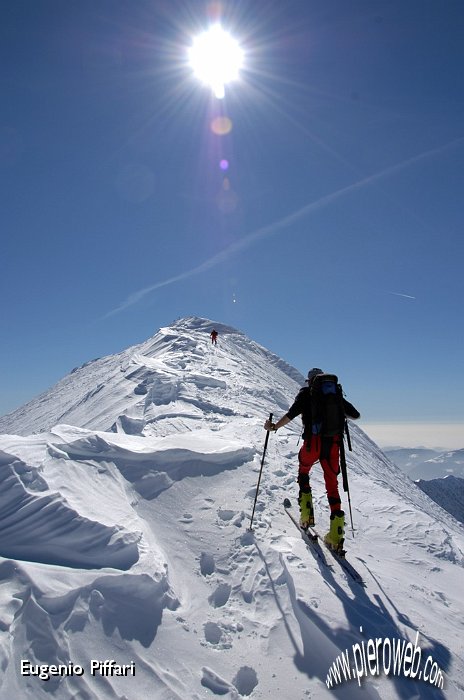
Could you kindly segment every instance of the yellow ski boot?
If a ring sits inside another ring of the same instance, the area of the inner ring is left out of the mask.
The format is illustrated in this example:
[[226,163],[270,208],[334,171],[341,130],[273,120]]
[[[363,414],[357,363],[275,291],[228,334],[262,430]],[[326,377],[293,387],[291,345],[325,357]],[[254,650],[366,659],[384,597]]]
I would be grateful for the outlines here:
[[312,500],[312,493],[310,488],[309,491],[301,491],[298,500],[300,508],[300,526],[302,529],[306,529],[310,526],[314,526],[314,512]]
[[344,530],[345,520],[343,511],[336,511],[330,515],[330,531],[325,535],[324,540],[325,544],[336,553],[344,554],[343,546],[344,542]]

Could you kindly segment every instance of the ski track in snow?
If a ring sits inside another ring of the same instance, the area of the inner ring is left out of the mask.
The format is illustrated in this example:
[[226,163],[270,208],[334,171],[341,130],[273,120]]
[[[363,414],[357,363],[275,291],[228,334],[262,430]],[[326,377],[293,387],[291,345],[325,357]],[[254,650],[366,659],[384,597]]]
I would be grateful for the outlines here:
[[[83,365],[27,406],[0,420],[0,459],[0,698],[126,699],[271,698],[450,698],[462,697],[464,673],[462,596],[464,539],[462,527],[418,489],[354,424],[352,428],[353,451],[348,457],[356,536],[347,535],[348,559],[364,577],[365,588],[350,579],[329,555],[326,567],[305,543],[282,509],[283,498],[289,495],[296,513],[296,473],[299,421],[270,437],[252,531],[248,531],[265,436],[262,425],[271,410],[279,417],[286,411],[303,380],[296,370],[234,329],[202,319],[180,320],[133,349]],[[423,654],[431,654],[446,676],[445,692],[403,677],[371,677],[360,688],[354,679],[329,692],[324,683],[331,663],[351,645],[377,637],[413,640],[418,630]],[[48,680],[19,676],[21,658],[36,663],[81,663],[86,674]],[[136,664],[136,677],[92,677],[88,669],[90,658]],[[321,469],[315,465],[312,480],[318,530],[322,532],[329,523]],[[219,346],[212,348],[208,336],[213,324],[219,332]]]

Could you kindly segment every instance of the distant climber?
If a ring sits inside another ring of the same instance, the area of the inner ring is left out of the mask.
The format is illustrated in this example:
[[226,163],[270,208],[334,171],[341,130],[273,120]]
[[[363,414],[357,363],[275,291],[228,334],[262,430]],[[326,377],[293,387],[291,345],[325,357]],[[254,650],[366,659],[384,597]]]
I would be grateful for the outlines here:
[[213,329],[210,335],[212,344],[217,345],[217,341],[218,333],[215,329]]
[[342,550],[344,539],[344,511],[342,510],[337,478],[340,471],[340,447],[342,442],[346,417],[357,419],[361,415],[354,406],[343,398],[342,390],[335,375],[325,374],[320,368],[313,368],[308,373],[307,386],[301,388],[288,412],[275,423],[267,420],[263,428],[268,431],[275,431],[301,414],[304,428],[303,435],[304,442],[298,454],[299,464],[298,480],[299,488],[300,524],[303,529],[314,524],[314,513],[310,483],[310,471],[315,462],[320,461],[324,476],[330,510],[330,529],[324,539],[329,546],[336,550]]

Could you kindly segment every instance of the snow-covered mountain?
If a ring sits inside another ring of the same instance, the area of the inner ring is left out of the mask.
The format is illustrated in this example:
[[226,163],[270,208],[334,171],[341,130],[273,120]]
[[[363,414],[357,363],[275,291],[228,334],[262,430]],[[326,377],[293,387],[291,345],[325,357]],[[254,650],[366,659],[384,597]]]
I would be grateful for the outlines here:
[[[353,451],[347,454],[355,533],[347,532],[348,560],[364,578],[364,587],[350,578],[329,553],[308,548],[282,507],[283,497],[290,496],[296,514],[296,469],[300,425],[297,419],[269,439],[252,532],[248,530],[263,453],[265,435],[263,424],[271,411],[279,418],[288,408],[304,379],[294,368],[237,330],[215,322],[219,335],[217,348],[209,340],[212,321],[188,317],[162,329],[145,343],[77,369],[28,405],[0,419],[0,457],[0,698],[51,698],[191,700],[210,697],[303,700],[307,698],[461,698],[464,675],[463,631],[464,533],[457,523],[409,480],[354,423],[351,427]],[[444,674],[444,690],[410,677],[411,665],[406,659],[396,675],[385,664],[396,640],[421,649],[422,664],[432,658],[429,668]],[[323,533],[329,520],[320,466],[315,465],[312,478],[317,524]],[[330,691],[325,683],[332,664],[345,649],[351,655],[346,670],[354,677]],[[62,664],[61,673],[45,681],[30,673],[39,665]],[[378,667],[367,659],[376,644]],[[355,387],[346,387],[349,399],[356,403]]]
[[411,448],[396,447],[394,448],[385,448],[383,451],[393,462],[408,474],[417,467],[427,460],[438,456],[442,453],[438,450],[423,447]]
[[449,475],[443,478],[428,480],[417,480],[416,483],[427,495],[452,515],[460,522],[464,524],[464,479]]
[[428,479],[444,477],[448,475],[452,475],[458,478],[464,478],[464,449],[448,451],[442,453],[425,461],[421,466],[411,471],[409,475],[411,479]]
[[406,448],[396,448],[391,450],[384,450],[385,454],[398,466],[402,468],[412,480],[425,479],[425,480],[442,478],[450,474],[460,478],[464,478],[464,449],[449,451],[440,451],[424,448],[418,448],[414,449]]
[[[285,388],[290,381],[293,392],[294,382],[303,383],[304,379],[298,371],[233,328],[216,322],[215,327],[219,334],[219,349],[233,344],[234,364],[225,366],[220,359],[220,350],[215,360],[209,353],[211,342],[208,336],[213,323],[205,319],[187,318],[161,329],[156,335],[140,345],[133,346],[118,354],[90,361],[72,371],[48,391],[0,419],[0,433],[12,432],[21,436],[47,430],[60,422],[93,430],[114,431],[137,435],[160,435],[179,431],[179,422],[183,424],[182,431],[197,427],[207,413],[213,412],[218,419],[222,415],[225,419],[234,412],[237,399],[235,384],[224,379],[235,375],[233,371],[243,366],[244,384],[240,389],[245,404],[254,404],[255,387],[250,381],[254,371],[258,372],[258,380],[270,368],[280,369],[279,378],[285,377]],[[208,398],[219,393],[225,406],[209,405]],[[282,406],[287,402],[287,396],[277,396]],[[280,392],[283,388],[277,383],[273,392]],[[270,386],[271,392],[266,398],[275,399]]]

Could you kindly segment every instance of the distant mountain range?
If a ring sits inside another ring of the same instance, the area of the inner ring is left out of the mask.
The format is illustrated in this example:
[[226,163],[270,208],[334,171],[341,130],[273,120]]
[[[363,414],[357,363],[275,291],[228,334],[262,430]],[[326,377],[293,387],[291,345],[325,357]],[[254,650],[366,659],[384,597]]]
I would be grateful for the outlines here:
[[442,451],[418,447],[420,448],[399,448],[385,449],[384,453],[414,481],[420,479],[426,480],[439,479],[451,475],[460,478],[464,478],[464,449],[449,451]]

